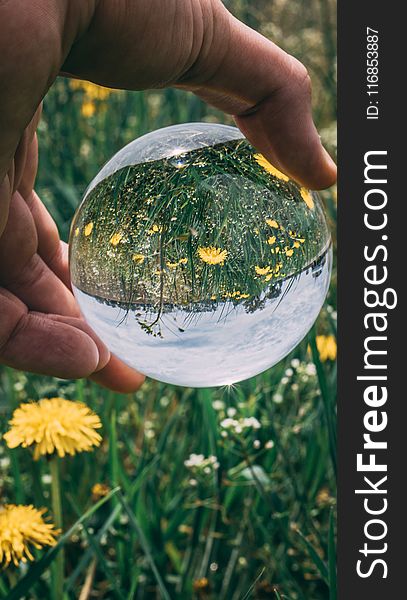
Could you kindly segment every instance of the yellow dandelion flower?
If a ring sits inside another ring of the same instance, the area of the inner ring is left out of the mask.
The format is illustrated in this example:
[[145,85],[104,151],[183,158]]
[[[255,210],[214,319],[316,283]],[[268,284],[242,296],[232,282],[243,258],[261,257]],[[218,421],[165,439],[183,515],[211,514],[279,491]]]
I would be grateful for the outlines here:
[[246,293],[242,294],[240,294],[239,299],[246,299],[250,297],[250,294]]
[[166,262],[167,267],[171,269],[175,269],[179,266],[179,262],[175,262],[173,263],[169,261]]
[[276,254],[280,253],[280,248],[278,245],[275,249]]
[[303,187],[300,189],[300,193],[302,198],[310,210],[314,208],[314,203],[311,192],[307,189]]
[[289,177],[280,171],[275,167],[261,154],[255,154],[254,157],[257,163],[262,167],[269,173],[275,177],[286,182],[289,182]]
[[75,237],[79,237],[78,236],[80,232],[80,231],[79,227],[77,227],[74,232]]
[[256,264],[255,269],[256,274],[261,275],[259,276],[267,275],[269,272],[271,268],[270,266],[267,266],[263,268],[257,265]]
[[286,248],[285,253],[287,257],[291,257],[293,255],[294,251],[293,249],[287,249]]
[[267,225],[271,226],[270,227],[278,229],[279,227],[279,225],[277,221],[273,219],[266,219],[265,221]]
[[145,259],[145,255],[139,253],[135,253],[134,255],[133,253],[132,260],[137,264],[141,264],[143,263]]
[[179,260],[179,264],[187,264],[188,260],[188,259],[184,257]]
[[212,265],[223,265],[228,253],[227,250],[223,250],[219,248],[211,246],[212,247],[202,247],[198,248],[198,255],[201,260],[206,263]]
[[92,233],[94,226],[93,222],[90,222],[85,226],[84,231],[84,235],[87,237]]
[[328,488],[324,487],[318,493],[316,497],[316,501],[319,506],[326,506],[335,502],[335,500],[329,493],[329,492]]
[[199,592],[203,590],[208,590],[209,588],[209,582],[208,578],[204,577],[200,577],[202,578],[196,579],[193,582],[193,587],[194,591]]
[[271,280],[273,276],[273,274],[271,273],[269,274],[265,277],[265,281],[267,282]]
[[102,439],[96,430],[102,427],[99,417],[94,413],[83,403],[57,398],[43,399],[37,402],[23,403],[14,412],[10,423],[10,430],[3,436],[10,449],[18,446],[27,447],[34,445],[34,459],[36,460],[42,455],[49,455],[55,452],[62,458],[67,454],[73,455],[79,452],[92,450],[94,446],[99,446]]
[[113,234],[111,238],[110,239],[110,244],[114,246],[117,246],[123,238],[123,234],[119,232],[114,234]]
[[110,491],[110,487],[106,484],[102,483],[98,483],[94,484],[91,491],[93,500],[96,501],[107,495]]
[[305,242],[305,238],[298,238],[298,242],[302,243],[301,244]]
[[51,523],[46,523],[43,518],[46,509],[39,510],[30,505],[19,505],[7,504],[0,508],[0,564],[6,567],[12,563],[17,567],[21,561],[25,563],[27,560],[35,560],[30,550],[30,546],[40,549],[44,546],[54,546],[56,543],[56,536],[61,532]]
[[297,249],[301,246],[300,245],[299,241],[294,241],[293,246],[293,247]]
[[276,236],[270,236],[267,240],[267,244],[271,245],[275,244],[276,240]]
[[325,361],[329,360],[334,361],[337,355],[337,346],[336,339],[334,335],[320,335],[316,337],[316,342],[321,361],[325,362]]
[[96,106],[94,102],[92,101],[84,101],[81,107],[81,113],[85,118],[89,118],[93,116],[96,111]]
[[189,535],[192,535],[194,530],[193,528],[185,524],[180,524],[178,528],[178,530],[181,534],[182,533]]
[[162,227],[156,224],[153,224],[151,228],[147,232],[148,235],[152,235],[156,233],[161,233],[162,231]]

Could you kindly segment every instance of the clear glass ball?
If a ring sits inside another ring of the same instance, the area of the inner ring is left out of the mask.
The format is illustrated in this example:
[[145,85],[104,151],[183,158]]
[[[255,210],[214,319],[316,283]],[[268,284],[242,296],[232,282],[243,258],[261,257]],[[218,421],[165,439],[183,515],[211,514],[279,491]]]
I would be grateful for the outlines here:
[[250,145],[237,128],[216,124],[190,123],[160,129],[133,141],[117,153],[101,170],[89,186],[73,220],[70,239],[70,267],[74,293],[86,320],[111,350],[128,365],[155,379],[184,386],[205,387],[231,384],[258,374],[278,362],[300,342],[312,326],[323,304],[329,286],[331,267],[331,239],[321,202],[317,194],[299,186],[274,167]]

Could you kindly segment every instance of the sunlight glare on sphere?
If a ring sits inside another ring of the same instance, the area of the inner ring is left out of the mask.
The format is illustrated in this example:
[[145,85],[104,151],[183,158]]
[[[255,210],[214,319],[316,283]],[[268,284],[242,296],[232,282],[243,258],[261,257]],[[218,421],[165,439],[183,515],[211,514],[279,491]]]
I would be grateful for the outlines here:
[[322,307],[329,285],[331,266],[331,240],[322,205],[317,194],[299,186],[273,166],[251,146],[238,129],[218,124],[190,123],[160,129],[133,141],[117,153],[101,170],[89,186],[73,220],[70,239],[70,266],[73,289],[85,319],[115,355],[138,371],[163,382],[195,387],[228,386],[264,371],[286,356],[307,334]]

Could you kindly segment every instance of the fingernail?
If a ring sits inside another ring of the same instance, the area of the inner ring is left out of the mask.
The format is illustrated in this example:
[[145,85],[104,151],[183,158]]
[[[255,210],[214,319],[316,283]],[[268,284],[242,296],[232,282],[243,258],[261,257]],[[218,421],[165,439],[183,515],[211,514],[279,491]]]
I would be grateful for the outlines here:
[[326,160],[327,167],[331,169],[336,171],[337,167],[336,163],[334,161],[326,149],[323,146],[323,150]]

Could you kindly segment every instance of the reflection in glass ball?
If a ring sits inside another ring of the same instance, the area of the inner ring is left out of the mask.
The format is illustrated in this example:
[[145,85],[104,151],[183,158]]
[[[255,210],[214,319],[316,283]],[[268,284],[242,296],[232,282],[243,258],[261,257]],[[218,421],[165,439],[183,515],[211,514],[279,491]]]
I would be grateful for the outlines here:
[[191,123],[161,129],[137,139],[118,152],[102,169],[90,185],[73,221],[70,243],[70,266],[74,292],[85,318],[110,349],[127,364],[156,379],[179,385],[201,387],[231,384],[262,372],[287,355],[306,334],[317,317],[328,289],[331,269],[331,241],[321,203],[316,194],[300,187],[259,155],[237,129],[222,125]]

